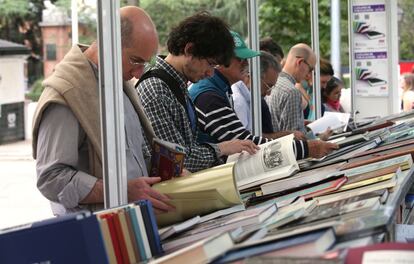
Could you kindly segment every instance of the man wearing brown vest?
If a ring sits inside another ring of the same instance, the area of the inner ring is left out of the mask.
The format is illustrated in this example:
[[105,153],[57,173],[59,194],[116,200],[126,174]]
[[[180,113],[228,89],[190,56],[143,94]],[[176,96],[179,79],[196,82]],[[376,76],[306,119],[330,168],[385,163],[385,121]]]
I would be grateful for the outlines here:
[[[38,178],[37,185],[41,193],[52,202],[52,209],[55,215],[59,215],[84,209],[96,210],[103,207],[102,154],[100,124],[98,82],[98,47],[95,41],[90,47],[74,46],[56,67],[52,75],[43,82],[45,89],[39,101],[34,120],[33,137],[33,154],[37,161],[36,167]],[[142,148],[144,141],[144,134],[150,142],[154,135],[153,131],[143,111],[138,97],[133,87],[125,83],[133,77],[138,78],[142,75],[145,63],[149,62],[156,53],[158,46],[158,37],[154,24],[146,12],[136,7],[125,7],[120,10],[121,22],[122,56],[122,69],[124,84],[123,92],[125,123],[125,135],[126,159],[128,183],[128,201],[134,201],[140,199],[147,199],[151,201],[156,211],[160,212],[174,210],[166,196],[152,189],[151,185],[160,181],[158,177],[144,177],[148,175]]]

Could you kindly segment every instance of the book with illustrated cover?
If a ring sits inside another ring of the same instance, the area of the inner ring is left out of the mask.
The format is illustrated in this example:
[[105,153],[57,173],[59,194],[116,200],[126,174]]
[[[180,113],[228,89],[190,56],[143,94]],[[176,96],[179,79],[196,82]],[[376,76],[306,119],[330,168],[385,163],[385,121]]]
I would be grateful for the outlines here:
[[161,177],[162,181],[171,179],[171,178],[180,176],[182,172],[185,155],[185,148],[179,145],[156,138],[154,138],[153,145],[151,161],[150,176],[156,176]]

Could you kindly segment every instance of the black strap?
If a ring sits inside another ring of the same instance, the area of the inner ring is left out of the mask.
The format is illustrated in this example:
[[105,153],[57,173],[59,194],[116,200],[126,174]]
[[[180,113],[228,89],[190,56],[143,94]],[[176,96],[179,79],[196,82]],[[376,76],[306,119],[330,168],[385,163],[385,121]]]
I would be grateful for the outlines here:
[[169,88],[173,93],[177,99],[184,108],[186,111],[188,116],[188,112],[186,104],[185,96],[177,80],[175,79],[163,69],[155,68],[157,69],[151,69],[144,73],[136,84],[135,87],[136,89],[140,83],[146,79],[153,77],[159,78],[160,79],[166,83]]

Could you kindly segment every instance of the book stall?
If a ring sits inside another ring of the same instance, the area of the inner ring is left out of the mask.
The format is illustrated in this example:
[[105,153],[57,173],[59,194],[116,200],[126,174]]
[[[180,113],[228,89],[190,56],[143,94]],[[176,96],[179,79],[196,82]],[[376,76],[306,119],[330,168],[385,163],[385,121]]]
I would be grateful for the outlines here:
[[241,154],[229,157],[226,164],[181,177],[172,178],[154,185],[155,189],[170,196],[177,211],[155,216],[149,201],[139,201],[135,203],[94,213],[82,212],[0,231],[0,263],[187,263],[380,263],[397,263],[384,260],[412,263],[414,256],[414,169],[413,165],[414,145],[414,111],[380,118],[353,122],[338,127],[330,140],[339,144],[339,149],[320,159],[309,159],[296,161],[291,147],[293,134],[262,144],[259,152],[253,155]]

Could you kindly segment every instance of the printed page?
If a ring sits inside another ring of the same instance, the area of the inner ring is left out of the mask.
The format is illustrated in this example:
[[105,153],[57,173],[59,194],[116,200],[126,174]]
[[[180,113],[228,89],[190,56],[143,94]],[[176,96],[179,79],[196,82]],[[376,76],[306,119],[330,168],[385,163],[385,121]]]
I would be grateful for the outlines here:
[[239,188],[246,188],[249,186],[254,186],[256,182],[261,183],[286,177],[295,171],[299,169],[293,150],[292,144],[294,136],[291,134],[280,138],[260,145],[260,149],[255,155],[250,155],[246,153],[242,153],[239,157],[235,165],[235,173],[237,184]]

